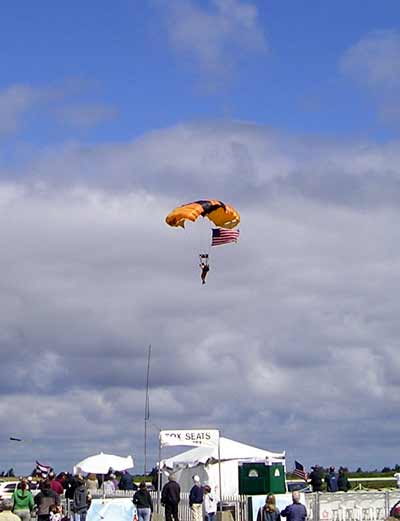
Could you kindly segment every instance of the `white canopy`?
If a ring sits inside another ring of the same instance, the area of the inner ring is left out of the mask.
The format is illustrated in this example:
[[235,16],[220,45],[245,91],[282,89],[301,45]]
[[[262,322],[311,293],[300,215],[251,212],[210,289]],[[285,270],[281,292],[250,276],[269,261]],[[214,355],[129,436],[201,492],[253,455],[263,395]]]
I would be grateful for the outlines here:
[[[244,461],[258,461],[265,460],[270,463],[285,463],[285,452],[276,453],[257,448],[223,437],[220,437],[220,455],[221,461],[235,460]],[[167,459],[161,460],[161,468],[166,467],[171,469],[175,467],[183,466],[190,467],[218,460],[218,447],[213,447],[199,446]]]
[[111,467],[114,470],[120,471],[132,468],[134,465],[132,456],[123,457],[101,453],[87,458],[78,463],[74,467],[74,474],[81,472],[104,474],[106,474]]

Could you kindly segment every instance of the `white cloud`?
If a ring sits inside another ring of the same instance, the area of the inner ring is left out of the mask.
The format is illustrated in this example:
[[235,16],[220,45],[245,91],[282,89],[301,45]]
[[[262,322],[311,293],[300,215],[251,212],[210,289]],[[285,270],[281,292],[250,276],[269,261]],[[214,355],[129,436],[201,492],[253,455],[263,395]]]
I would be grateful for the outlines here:
[[38,99],[38,91],[30,86],[24,85],[14,85],[0,91],[0,134],[8,134],[17,132],[22,124],[23,117],[33,106]]
[[204,72],[218,78],[224,77],[235,66],[237,59],[241,53],[255,52],[264,52],[268,49],[256,6],[252,3],[235,0],[213,0],[209,9],[202,4],[193,0],[173,0],[165,3],[167,15],[167,28],[170,41],[174,49],[179,52],[187,53]]
[[84,95],[89,83],[79,79],[67,79],[59,85],[52,87],[35,87],[25,84],[13,84],[0,92],[0,136],[17,134],[36,123],[33,119],[29,120],[30,116],[40,110],[40,124],[52,123],[54,116],[62,123],[83,129],[92,127],[114,118],[117,113],[113,107],[100,103],[89,102],[83,103],[68,103],[68,98]]
[[400,120],[399,116],[400,88],[400,32],[393,30],[382,30],[370,33],[345,52],[340,62],[341,70],[361,86],[366,87],[374,97],[377,103],[379,116],[383,123],[393,123]]
[[[236,123],[184,125],[154,133],[127,145],[84,148],[73,145],[43,152],[34,164],[17,171],[20,184],[3,182],[0,187],[0,234],[2,238],[0,310],[0,346],[4,356],[0,369],[2,400],[0,431],[6,440],[11,426],[14,434],[38,440],[36,454],[59,467],[79,460],[95,449],[134,454],[140,463],[147,346],[152,343],[151,390],[151,420],[161,427],[221,426],[224,435],[273,450],[287,450],[290,458],[301,456],[305,464],[382,465],[393,462],[390,448],[398,438],[398,428],[388,421],[399,413],[398,298],[400,280],[397,275],[400,253],[398,189],[399,144],[311,142],[277,134],[262,127]],[[163,221],[170,208],[192,198],[215,195],[238,207],[242,215],[240,243],[213,250],[207,287],[200,286],[197,253],[209,243],[209,226],[202,220],[184,230],[170,229]],[[26,455],[5,451],[4,465],[30,465]],[[311,430],[330,443],[329,456],[310,434]],[[353,451],[343,461],[342,438]],[[31,414],[25,418],[18,412],[23,402]],[[156,435],[151,439],[152,457],[156,458]],[[357,425],[368,423],[368,430],[361,434]],[[60,442],[69,449],[61,455],[58,448]],[[369,434],[361,446],[359,437]]]
[[360,83],[364,83],[370,87],[384,90],[400,87],[400,33],[393,30],[391,31],[376,31],[369,34],[358,42],[352,47],[346,51],[341,61],[341,65],[342,69]]

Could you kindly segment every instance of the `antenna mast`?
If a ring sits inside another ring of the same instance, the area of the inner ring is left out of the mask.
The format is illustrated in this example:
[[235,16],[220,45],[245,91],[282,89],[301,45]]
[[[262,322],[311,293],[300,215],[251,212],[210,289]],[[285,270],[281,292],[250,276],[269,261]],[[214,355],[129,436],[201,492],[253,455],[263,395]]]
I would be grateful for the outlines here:
[[149,379],[150,371],[151,349],[151,343],[148,347],[147,373],[146,376],[146,394],[145,399],[144,422],[144,476],[146,475],[147,463],[147,426],[150,416],[149,390]]

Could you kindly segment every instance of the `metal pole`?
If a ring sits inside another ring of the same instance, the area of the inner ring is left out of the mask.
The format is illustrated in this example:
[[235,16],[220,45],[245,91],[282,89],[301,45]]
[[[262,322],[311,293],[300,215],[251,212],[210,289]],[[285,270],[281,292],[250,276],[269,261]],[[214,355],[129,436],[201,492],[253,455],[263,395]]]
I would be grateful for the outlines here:
[[150,417],[149,398],[149,378],[150,370],[151,348],[151,343],[148,348],[147,374],[146,375],[146,395],[145,400],[144,423],[144,476],[146,476],[147,462],[147,424]]
[[221,466],[221,462],[220,443],[220,431],[218,434],[218,457],[219,485],[219,509],[221,518],[222,520],[222,485]]
[[159,434],[159,443],[158,464],[158,473],[157,494],[157,512],[159,515],[161,508],[161,498],[160,494],[161,488],[161,431]]

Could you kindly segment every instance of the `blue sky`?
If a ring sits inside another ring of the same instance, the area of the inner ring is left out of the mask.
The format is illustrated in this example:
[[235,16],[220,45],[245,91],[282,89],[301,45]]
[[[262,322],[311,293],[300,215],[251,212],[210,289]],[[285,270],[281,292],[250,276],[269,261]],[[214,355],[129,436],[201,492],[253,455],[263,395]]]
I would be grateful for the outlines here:
[[[196,42],[182,42],[178,50],[168,45],[168,16],[162,2],[141,2],[117,1],[112,6],[107,2],[76,2],[56,4],[44,1],[39,6],[18,2],[7,2],[3,5],[1,43],[3,68],[0,77],[0,84],[4,89],[12,83],[27,84],[36,89],[65,87],[65,82],[75,82],[75,89],[70,86],[64,104],[100,104],[116,111],[117,117],[82,136],[88,140],[128,139],[155,128],[162,128],[187,120],[220,117],[254,121],[284,130],[333,136],[355,134],[385,139],[398,132],[398,125],[383,126],[376,118],[376,101],[373,95],[353,83],[340,69],[340,59],[347,50],[372,31],[397,29],[393,25],[399,14],[398,2],[386,1],[384,9],[374,1],[327,4],[312,1],[305,4],[281,1],[257,2],[257,28],[263,41],[253,52],[238,51],[237,35],[226,42],[218,42],[224,59],[234,62],[228,78],[221,72],[205,70],[193,49]],[[35,139],[62,139],[69,132],[49,124],[45,117],[35,116]],[[217,10],[210,2],[198,2],[197,10],[214,14]]]
[[[148,343],[153,345],[151,408],[153,422],[165,428],[218,427],[225,436],[270,450],[287,450],[288,462],[370,468],[397,464],[399,428],[391,419],[400,413],[400,369],[398,311],[400,245],[398,234],[400,183],[400,4],[396,1],[290,2],[286,0],[172,0],[42,2],[3,1],[0,20],[0,235],[3,241],[0,262],[0,351],[8,354],[0,369],[1,392],[0,429],[4,467],[15,466],[19,472],[30,471],[34,458],[66,469],[95,450],[134,455],[141,470],[142,461],[144,381]],[[167,228],[164,215],[180,203],[206,197],[219,198],[235,206],[242,215],[240,244],[213,251],[208,285],[200,286],[197,255],[208,241],[208,224],[198,222],[185,232]],[[9,434],[32,441],[16,448],[8,443]],[[153,460],[157,457],[156,433],[152,433],[150,449]]]

